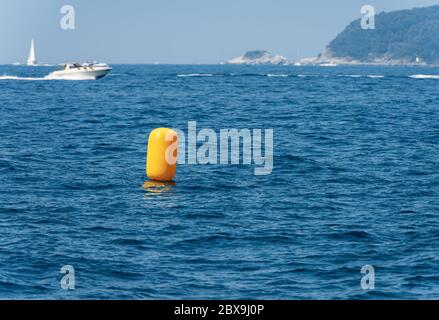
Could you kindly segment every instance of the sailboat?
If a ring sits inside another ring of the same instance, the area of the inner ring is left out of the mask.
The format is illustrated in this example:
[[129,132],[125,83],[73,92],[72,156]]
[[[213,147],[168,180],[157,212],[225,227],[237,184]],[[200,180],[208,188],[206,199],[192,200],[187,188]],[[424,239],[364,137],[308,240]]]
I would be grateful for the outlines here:
[[35,50],[34,41],[32,38],[31,45],[31,46],[27,62],[28,67],[29,66],[36,66],[37,64],[35,53]]

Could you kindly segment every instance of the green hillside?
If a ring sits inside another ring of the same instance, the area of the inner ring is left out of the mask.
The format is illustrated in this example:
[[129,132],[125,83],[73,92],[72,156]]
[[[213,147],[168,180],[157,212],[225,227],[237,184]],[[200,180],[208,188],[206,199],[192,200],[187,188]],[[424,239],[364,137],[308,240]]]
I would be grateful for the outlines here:
[[423,62],[430,64],[439,64],[439,5],[430,7],[382,13],[378,14],[375,19],[375,30],[362,30],[360,23],[360,19],[353,22],[329,44],[328,51],[333,57],[357,60],[361,62],[373,62],[381,60],[390,61],[394,61],[415,62],[417,57],[421,58]]

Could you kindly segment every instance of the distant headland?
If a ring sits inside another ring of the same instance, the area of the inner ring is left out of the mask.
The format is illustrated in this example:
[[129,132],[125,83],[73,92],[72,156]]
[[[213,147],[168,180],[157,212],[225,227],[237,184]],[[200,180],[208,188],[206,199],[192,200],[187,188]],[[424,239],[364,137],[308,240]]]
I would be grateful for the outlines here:
[[[294,65],[318,65],[325,66],[365,64],[374,65],[426,65],[439,66],[439,5],[434,6],[389,12],[383,12],[375,16],[375,29],[363,29],[361,25],[361,18],[353,21],[329,43],[324,52],[315,57],[302,59]],[[229,64],[259,65],[287,65],[291,63],[282,55],[274,55],[264,50],[247,51],[244,55],[228,61]]]
[[439,65],[439,5],[429,7],[380,13],[375,18],[376,28],[365,30],[361,28],[360,20],[355,20],[328,45],[325,51],[316,58],[301,59],[302,64],[321,64],[325,63],[340,64],[365,64],[388,65]]

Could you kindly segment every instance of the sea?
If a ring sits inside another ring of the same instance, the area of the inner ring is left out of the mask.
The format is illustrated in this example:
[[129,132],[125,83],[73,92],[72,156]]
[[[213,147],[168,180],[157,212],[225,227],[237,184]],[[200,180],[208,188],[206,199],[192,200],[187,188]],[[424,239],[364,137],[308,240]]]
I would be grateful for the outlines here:
[[[0,65],[0,299],[311,299],[439,299],[439,68],[421,67],[346,66],[328,67],[197,65],[114,65],[108,77],[95,81],[50,80],[47,76],[55,67],[29,67]],[[145,167],[148,136],[153,129],[161,127],[187,129],[191,120],[200,129],[254,129],[273,129],[273,168],[269,175],[254,175],[255,164],[178,164],[174,183],[155,185],[146,178]]]

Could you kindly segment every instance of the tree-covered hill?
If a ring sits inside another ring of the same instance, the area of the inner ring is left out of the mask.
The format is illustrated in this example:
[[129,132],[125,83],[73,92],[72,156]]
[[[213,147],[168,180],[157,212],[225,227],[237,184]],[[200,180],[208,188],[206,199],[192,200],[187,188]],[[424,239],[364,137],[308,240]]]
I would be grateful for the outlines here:
[[361,62],[389,62],[414,63],[417,59],[429,64],[439,64],[439,5],[430,7],[420,8],[378,14],[375,18],[375,29],[362,30],[361,26],[360,19],[353,22],[329,44],[325,56]]

